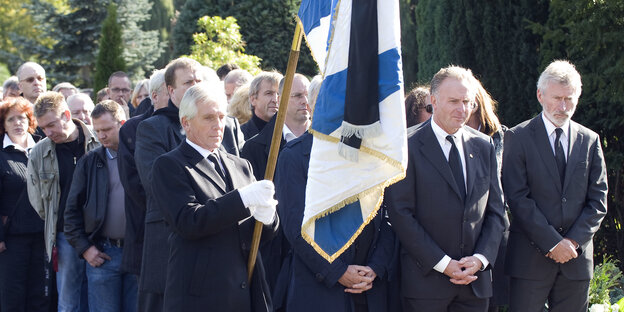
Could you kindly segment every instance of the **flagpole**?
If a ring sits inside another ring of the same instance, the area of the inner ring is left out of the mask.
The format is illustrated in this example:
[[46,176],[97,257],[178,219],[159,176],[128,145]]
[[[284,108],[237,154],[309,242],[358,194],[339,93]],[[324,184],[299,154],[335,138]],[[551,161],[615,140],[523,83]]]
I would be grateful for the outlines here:
[[[265,174],[265,180],[273,180],[282,134],[283,126],[284,125],[291,87],[299,56],[301,43],[303,38],[303,30],[300,22],[297,19],[295,31],[289,57],[283,88],[280,97],[280,102],[272,138]],[[263,225],[260,221],[256,221],[254,229],[252,243],[248,263],[248,283],[250,284],[254,269],[260,241]]]

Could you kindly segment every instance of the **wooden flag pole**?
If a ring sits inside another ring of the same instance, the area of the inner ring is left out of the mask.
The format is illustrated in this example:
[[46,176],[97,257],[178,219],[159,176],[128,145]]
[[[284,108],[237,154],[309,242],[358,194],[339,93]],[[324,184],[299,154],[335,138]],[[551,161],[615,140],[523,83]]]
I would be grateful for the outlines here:
[[[294,36],[290,53],[282,92],[280,98],[280,102],[272,138],[265,174],[265,180],[273,180],[282,134],[283,127],[285,120],[287,108],[290,96],[290,92],[299,56],[301,43],[303,38],[303,30],[300,22],[297,20]],[[257,256],[260,240],[263,226],[262,222],[256,221],[254,229],[252,243],[248,263],[248,284],[251,284],[251,280],[253,273]]]

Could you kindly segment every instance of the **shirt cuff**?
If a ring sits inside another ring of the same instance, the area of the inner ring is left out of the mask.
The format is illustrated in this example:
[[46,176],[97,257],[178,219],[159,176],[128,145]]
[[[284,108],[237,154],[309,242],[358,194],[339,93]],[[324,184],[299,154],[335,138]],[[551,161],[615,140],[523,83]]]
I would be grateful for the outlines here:
[[560,242],[558,243],[549,250],[549,252],[551,252],[558,246]]
[[441,273],[444,273],[445,270],[449,263],[450,263],[451,259],[449,256],[445,255],[434,267],[434,271],[435,270]]
[[487,268],[489,264],[489,261],[481,254],[476,253],[476,254],[472,255],[477,258],[482,262],[482,266],[480,270],[481,271],[485,270],[486,266]]

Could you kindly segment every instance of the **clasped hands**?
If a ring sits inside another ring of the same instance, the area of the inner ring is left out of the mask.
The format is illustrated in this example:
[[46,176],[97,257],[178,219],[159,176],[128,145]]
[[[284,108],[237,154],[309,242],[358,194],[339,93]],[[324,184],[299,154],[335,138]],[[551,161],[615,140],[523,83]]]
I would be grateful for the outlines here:
[[561,264],[565,263],[574,258],[578,257],[577,249],[578,243],[568,238],[563,238],[546,256],[556,262]]
[[350,293],[361,293],[366,291],[372,288],[373,281],[376,277],[376,273],[368,266],[353,265],[349,265],[344,273],[338,281],[342,285],[345,287],[345,292]]
[[467,285],[476,280],[478,276],[474,275],[481,269],[483,264],[477,257],[473,256],[469,256],[460,259],[459,261],[455,260],[451,260],[445,269],[444,274],[450,277],[450,282],[454,284],[461,285]]
[[275,218],[277,201],[274,198],[275,191],[274,184],[268,180],[263,180],[261,181],[257,181],[239,189],[239,194],[244,205],[249,209],[250,213],[256,220],[261,222],[266,225],[272,224]]

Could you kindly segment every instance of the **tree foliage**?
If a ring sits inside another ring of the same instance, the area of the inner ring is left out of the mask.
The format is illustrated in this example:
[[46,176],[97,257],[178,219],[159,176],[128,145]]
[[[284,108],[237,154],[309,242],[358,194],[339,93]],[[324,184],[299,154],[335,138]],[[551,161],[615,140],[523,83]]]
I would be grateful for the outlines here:
[[173,50],[170,41],[171,24],[174,16],[174,5],[172,0],[149,0],[152,5],[150,19],[144,23],[144,30],[156,30],[158,33],[159,41],[165,45],[165,49],[158,60],[153,64],[157,68],[164,68],[170,59],[171,59]]
[[154,68],[154,64],[163,52],[166,44],[159,40],[159,32],[156,30],[144,30],[142,25],[150,19],[150,12],[152,4],[147,0],[119,0],[118,17],[118,21],[122,28],[123,53],[123,57],[126,64],[128,73],[132,81],[137,81],[144,78]]
[[241,68],[255,74],[260,72],[259,66],[261,59],[256,56],[244,54],[244,44],[235,18],[229,17],[223,19],[218,16],[213,17],[205,16],[196,21],[203,31],[193,35],[194,45],[191,46],[191,52],[190,57],[211,68],[217,68],[226,63],[235,63]]
[[537,112],[539,107],[535,96],[539,62],[538,51],[541,38],[528,29],[529,21],[540,23],[546,20],[548,9],[548,0],[523,0],[511,2],[504,0],[488,1],[468,0],[459,2],[448,0],[420,0],[416,7],[416,39],[418,43],[418,67],[417,80],[428,81],[441,68],[452,64],[470,68],[481,81],[485,87],[499,103],[498,115],[503,123],[512,126],[530,117]]
[[112,3],[108,6],[106,19],[104,20],[101,33],[99,52],[97,56],[94,83],[94,93],[107,86],[109,76],[114,72],[119,71],[126,71],[126,64],[123,57],[123,50],[121,32],[121,27],[117,20],[117,5]]
[[[246,43],[246,52],[262,58],[261,67],[265,69],[270,69],[274,68],[283,72],[286,70],[287,62],[295,28],[295,17],[300,1],[290,0],[247,0],[234,2],[229,0],[187,0],[180,12],[173,30],[174,56],[190,54],[190,47],[193,43],[192,35],[202,31],[195,23],[201,16],[219,16],[223,17],[232,16],[236,18],[239,24],[242,37]],[[318,71],[307,47],[303,45],[298,65],[298,72],[310,75],[315,75]]]

